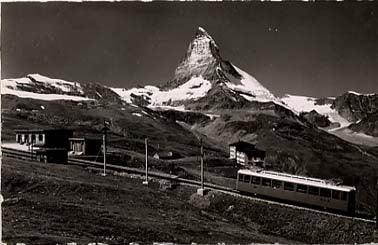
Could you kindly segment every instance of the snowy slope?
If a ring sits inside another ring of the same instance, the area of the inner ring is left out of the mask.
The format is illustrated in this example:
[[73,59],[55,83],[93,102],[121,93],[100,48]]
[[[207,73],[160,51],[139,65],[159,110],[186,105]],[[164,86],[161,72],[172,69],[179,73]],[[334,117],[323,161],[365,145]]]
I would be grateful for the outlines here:
[[154,86],[146,86],[143,88],[135,88],[127,90],[120,88],[112,88],[112,90],[120,96],[124,100],[129,103],[133,103],[132,95],[142,96],[143,97],[150,102],[150,106],[154,107],[155,106],[173,105],[177,102],[188,100],[194,100],[203,97],[209,91],[211,87],[211,83],[200,76],[198,77],[194,77],[184,84],[176,88],[166,91],[162,91],[158,88]]
[[7,79],[1,80],[1,94],[9,94],[24,98],[29,98],[43,100],[74,100],[72,101],[90,100],[89,98],[85,97],[84,93],[79,83],[75,83],[62,80],[58,79],[53,79],[37,74],[31,74],[23,78],[11,79]]
[[[303,96],[289,95],[286,95],[280,99],[285,103],[291,108],[297,112],[309,112],[313,110],[317,112],[322,115],[328,116],[328,119],[332,122],[339,123],[340,125],[339,129],[340,128],[349,126],[351,123],[344,118],[340,116],[340,115],[336,110],[331,108],[331,104],[327,104],[321,105],[317,104],[317,98]],[[336,129],[332,129],[332,130],[336,130],[337,128]]]
[[[234,65],[233,66],[240,75],[241,75],[240,84],[236,84],[228,82],[225,85],[236,92],[242,92],[242,96],[246,99],[250,101],[258,101],[262,102],[273,101],[279,102],[279,99],[274,96],[270,91],[263,86],[252,76]],[[253,96],[250,96],[245,94],[249,94]]]

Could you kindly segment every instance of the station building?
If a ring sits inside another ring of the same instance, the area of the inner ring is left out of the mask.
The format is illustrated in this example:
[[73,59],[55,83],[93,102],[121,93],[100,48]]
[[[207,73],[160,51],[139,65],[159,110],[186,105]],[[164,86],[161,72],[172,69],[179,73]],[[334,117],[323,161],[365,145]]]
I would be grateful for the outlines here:
[[69,144],[69,140],[73,135],[73,130],[69,129],[24,129],[22,130],[16,130],[16,142],[19,144],[28,146],[32,152],[36,152],[35,153],[36,160],[47,163],[67,163]]
[[230,159],[235,159],[238,164],[242,165],[246,165],[263,166],[266,154],[266,152],[258,149],[252,144],[246,142],[240,141],[230,144],[229,145],[229,149]]
[[51,148],[64,148],[69,149],[69,138],[73,136],[73,130],[69,129],[24,129],[22,130],[16,130],[16,143],[22,144],[33,145],[34,147]]

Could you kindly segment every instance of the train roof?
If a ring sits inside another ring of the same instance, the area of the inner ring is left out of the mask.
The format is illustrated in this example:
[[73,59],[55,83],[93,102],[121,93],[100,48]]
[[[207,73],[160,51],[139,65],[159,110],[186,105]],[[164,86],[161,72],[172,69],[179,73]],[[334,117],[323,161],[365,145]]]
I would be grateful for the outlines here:
[[244,169],[240,169],[238,173],[247,175],[251,175],[260,177],[264,177],[272,179],[279,180],[287,182],[297,183],[305,185],[313,186],[317,187],[326,188],[342,191],[350,192],[351,191],[355,191],[356,189],[355,187],[342,185],[337,185],[329,181],[324,180],[322,179],[305,177],[301,176],[288,174],[284,173],[269,171],[264,171]]

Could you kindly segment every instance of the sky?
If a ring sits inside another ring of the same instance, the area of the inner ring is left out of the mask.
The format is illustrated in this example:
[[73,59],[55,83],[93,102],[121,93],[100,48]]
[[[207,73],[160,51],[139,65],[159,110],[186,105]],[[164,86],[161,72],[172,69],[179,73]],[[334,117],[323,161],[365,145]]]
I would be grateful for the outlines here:
[[264,86],[277,95],[292,94],[319,97],[339,95],[350,90],[362,93],[378,93],[378,3],[371,2],[357,3],[312,3],[298,2],[294,3],[260,2],[164,2],[143,3],[139,2],[103,3],[86,3],[51,2],[47,3],[1,3],[1,68],[2,79],[22,77],[31,73],[37,73],[54,78],[82,82],[97,82],[108,86],[128,88],[138,86],[163,84],[173,78],[175,69],[183,57],[198,27],[202,27],[213,37],[220,49],[221,56],[253,76]]

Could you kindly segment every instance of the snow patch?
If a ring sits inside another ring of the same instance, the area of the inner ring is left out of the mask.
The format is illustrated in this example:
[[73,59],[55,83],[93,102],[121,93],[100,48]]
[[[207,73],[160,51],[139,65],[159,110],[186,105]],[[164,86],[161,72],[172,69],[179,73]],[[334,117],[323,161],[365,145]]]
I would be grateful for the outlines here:
[[317,98],[303,96],[289,95],[285,95],[281,100],[298,113],[303,112],[309,112],[313,110],[322,115],[328,116],[328,118],[331,122],[340,124],[340,127],[328,130],[330,131],[339,129],[345,127],[349,126],[351,123],[341,116],[336,110],[331,108],[332,104],[316,105],[317,99]]
[[100,93],[96,91],[96,93],[100,98],[104,98],[103,97]]
[[143,115],[139,113],[133,113],[131,114],[138,117],[142,117]]
[[45,107],[42,105],[39,107],[43,110],[45,110]]
[[347,93],[356,95],[361,96],[361,95],[366,96],[371,96],[376,94],[374,93],[367,94],[363,94],[353,91],[348,91]]
[[207,114],[204,114],[210,117],[210,120],[213,120],[220,117],[220,115],[216,114],[205,113]]

